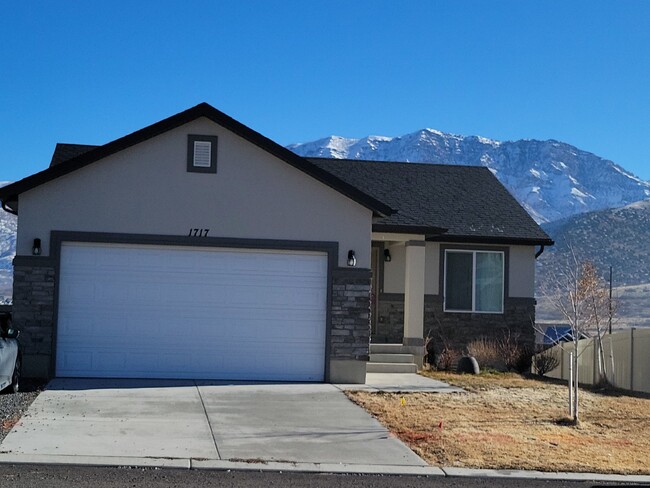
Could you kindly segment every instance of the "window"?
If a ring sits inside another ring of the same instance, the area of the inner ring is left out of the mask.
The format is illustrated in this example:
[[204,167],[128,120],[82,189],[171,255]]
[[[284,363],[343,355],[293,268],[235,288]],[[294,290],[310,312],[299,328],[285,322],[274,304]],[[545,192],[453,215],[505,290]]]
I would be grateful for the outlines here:
[[504,252],[498,251],[481,251],[445,250],[444,296],[445,304],[445,311],[495,313],[503,313],[504,283]]
[[187,160],[187,172],[217,173],[217,136],[188,135]]

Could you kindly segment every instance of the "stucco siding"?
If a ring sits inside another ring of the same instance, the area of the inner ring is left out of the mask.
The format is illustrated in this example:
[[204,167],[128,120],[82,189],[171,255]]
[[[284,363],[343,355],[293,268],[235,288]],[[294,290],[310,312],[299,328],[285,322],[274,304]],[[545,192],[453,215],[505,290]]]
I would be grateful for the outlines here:
[[425,295],[438,295],[440,291],[440,281],[439,277],[440,263],[440,243],[426,243],[426,249],[425,262],[426,276]]
[[[17,246],[17,255],[30,255],[33,238],[42,239],[43,255],[49,255],[49,239],[51,230],[187,236],[191,228],[209,229],[209,236],[261,239],[339,241],[339,266],[346,266],[348,249],[354,249],[359,268],[370,268],[371,211],[204,117],[115,154],[79,170],[28,191],[20,196],[20,213]],[[187,172],[187,134],[218,135],[217,174],[208,174]]]
[[[509,270],[508,274],[509,288],[509,297],[518,298],[534,298],[535,268],[535,248],[531,246],[524,246],[514,245],[509,247]],[[405,248],[403,243],[395,243],[387,246],[391,253],[391,263],[384,263],[384,270],[383,293],[404,293],[405,259]],[[440,243],[427,242],[425,258],[425,295],[440,295]],[[469,249],[481,249],[480,245],[469,244],[449,243],[450,245],[459,246]]]
[[384,244],[391,254],[391,262],[385,262],[383,267],[384,271],[382,293],[404,293],[405,277],[405,248],[404,243],[398,243],[392,244],[388,242]]
[[510,268],[509,271],[509,297],[531,298],[535,296],[535,247],[531,246],[510,246],[509,251]]

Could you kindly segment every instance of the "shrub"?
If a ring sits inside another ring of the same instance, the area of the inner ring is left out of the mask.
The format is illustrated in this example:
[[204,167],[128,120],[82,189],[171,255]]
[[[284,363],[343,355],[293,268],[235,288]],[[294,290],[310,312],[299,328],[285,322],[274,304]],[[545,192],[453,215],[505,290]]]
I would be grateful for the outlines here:
[[479,338],[468,343],[466,347],[468,354],[476,359],[480,367],[484,369],[486,368],[498,370],[503,370],[505,364],[497,341],[484,338]]
[[533,352],[531,348],[527,346],[522,346],[524,347],[520,347],[519,354],[515,359],[513,366],[514,370],[519,373],[529,373],[531,369],[532,362],[533,356]]
[[461,355],[457,350],[445,346],[438,356],[436,366],[438,370],[443,371],[452,371],[455,364]]
[[533,355],[532,363],[535,373],[541,376],[545,375],[556,368],[560,365],[560,359],[557,353],[551,349],[547,349],[537,353],[534,357]]
[[510,329],[504,332],[502,339],[497,342],[500,355],[508,371],[515,371],[521,373],[530,371],[533,353],[531,348],[520,343],[518,335],[511,334]]
[[429,334],[424,339],[424,350],[425,354],[423,358],[424,366],[430,369],[436,367],[435,355],[435,351],[433,339]]

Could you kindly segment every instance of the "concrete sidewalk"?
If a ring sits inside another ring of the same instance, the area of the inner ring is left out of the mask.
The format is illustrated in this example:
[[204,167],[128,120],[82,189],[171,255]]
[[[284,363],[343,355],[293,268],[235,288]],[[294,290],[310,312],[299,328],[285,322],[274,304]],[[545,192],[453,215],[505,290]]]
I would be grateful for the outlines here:
[[418,374],[410,373],[366,373],[366,383],[362,385],[356,384],[348,384],[334,385],[345,391],[362,391],[392,393],[464,393],[463,389]]

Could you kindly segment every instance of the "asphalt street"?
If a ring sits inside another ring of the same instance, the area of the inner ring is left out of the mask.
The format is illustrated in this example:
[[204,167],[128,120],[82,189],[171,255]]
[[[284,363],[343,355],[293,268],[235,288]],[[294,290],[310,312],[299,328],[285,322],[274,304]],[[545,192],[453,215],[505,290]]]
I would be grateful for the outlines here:
[[175,487],[237,487],[256,488],[260,486],[282,487],[347,488],[385,487],[416,488],[424,487],[467,488],[513,488],[517,487],[572,488],[596,488],[632,485],[607,483],[478,478],[424,477],[362,475],[338,475],[262,472],[241,472],[198,470],[124,468],[108,468],[65,466],[23,465],[0,464],[0,488],[64,488],[87,487],[99,488],[132,487],[168,488]]

